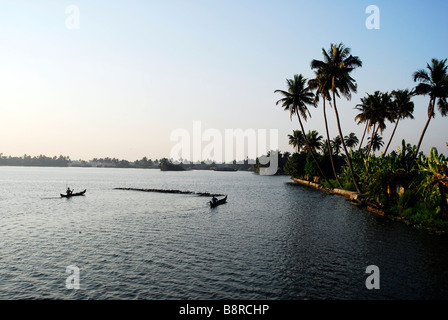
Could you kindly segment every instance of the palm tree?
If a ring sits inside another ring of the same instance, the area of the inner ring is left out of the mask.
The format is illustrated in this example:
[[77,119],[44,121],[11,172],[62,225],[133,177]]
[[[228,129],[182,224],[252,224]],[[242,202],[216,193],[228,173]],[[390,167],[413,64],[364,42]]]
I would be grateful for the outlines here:
[[388,113],[389,121],[393,123],[394,122],[396,123],[389,141],[384,152],[385,155],[389,147],[396,131],[399,121],[403,119],[409,118],[414,119],[413,114],[414,108],[414,104],[411,100],[413,93],[406,89],[404,90],[394,90],[392,93],[393,101],[390,105],[390,109]]
[[376,134],[371,138],[370,136],[368,139],[369,142],[370,140],[370,144],[372,147],[373,152],[374,152],[380,149],[384,144],[382,136],[381,137],[378,133],[374,133]]
[[359,142],[359,141],[355,133],[351,132],[349,135],[344,137],[345,142],[346,146],[350,148],[351,149],[355,147]]
[[[362,144],[365,137],[366,132],[368,129],[368,124],[366,121],[366,124],[363,134],[361,141],[359,144],[358,151],[361,150]],[[358,122],[359,125],[362,122]]]
[[309,131],[306,136],[309,143],[309,147],[311,148],[314,153],[316,153],[320,150],[321,150],[322,145],[322,141],[323,137],[315,130],[311,131]]
[[383,132],[386,127],[385,121],[387,119],[390,102],[390,95],[387,93],[382,93],[379,91],[377,91],[372,94],[367,94],[367,96],[361,99],[361,104],[358,104],[355,108],[361,112],[354,118],[360,123],[365,122],[366,124],[366,128],[364,132],[363,139],[366,132],[372,131],[371,136],[368,141],[372,142],[366,147],[367,154],[371,152],[372,147],[372,143],[374,135],[379,131]]
[[430,99],[428,107],[428,119],[422,133],[416,149],[415,155],[417,155],[421,146],[422,141],[430,122],[431,118],[435,117],[435,107],[436,101],[439,110],[442,116],[446,116],[448,113],[448,106],[447,102],[448,92],[448,79],[447,70],[448,66],[446,65],[447,59],[439,61],[438,59],[432,59],[431,64],[427,64],[427,68],[429,73],[424,69],[416,71],[413,75],[414,82],[420,82],[415,88],[415,93],[418,95],[429,95]]
[[373,109],[372,106],[372,96],[370,95],[365,96],[367,97],[361,98],[361,103],[355,106],[355,110],[356,109],[360,111],[355,117],[355,121],[356,119],[358,124],[365,123],[365,127],[361,142],[359,145],[358,151],[362,149],[361,148],[366,134],[370,128],[371,126],[371,120],[373,117],[371,114]]
[[391,97],[389,93],[383,93],[376,91],[372,97],[372,103],[371,108],[372,106],[371,123],[373,126],[372,135],[370,141],[371,142],[367,151],[367,154],[369,154],[372,148],[372,145],[374,141],[373,137],[378,134],[379,129],[382,134],[386,126],[385,122],[388,117],[388,112],[391,108],[390,109],[391,101]]
[[[346,47],[341,43],[337,45],[333,44],[332,43],[329,50],[321,49],[325,60],[313,60],[311,63],[311,68],[318,70],[319,73],[331,83],[331,87],[333,102],[333,108],[335,112],[338,128],[339,136],[343,137],[339,116],[335,99],[336,95],[341,94],[349,100],[351,99],[351,91],[356,93],[357,89],[356,81],[349,75],[355,68],[363,66],[361,60],[356,56],[350,54],[350,48]],[[358,193],[362,193],[356,180],[351,160],[347,148],[343,139],[342,138],[342,143],[353,181],[353,182]]]
[[315,73],[315,78],[309,80],[308,84],[310,89],[316,90],[315,99],[316,106],[318,103],[321,96],[323,99],[323,113],[327,139],[324,141],[328,144],[325,149],[328,150],[329,155],[332,168],[334,176],[338,184],[341,189],[343,188],[340,182],[335,168],[332,151],[331,142],[329,135],[328,123],[326,113],[326,103],[327,99],[331,105],[331,98],[330,94],[331,88],[331,83],[329,78],[324,76],[326,75],[318,69]]
[[297,148],[297,152],[301,152],[300,151],[304,146],[305,144],[303,135],[302,131],[298,130],[294,130],[292,135],[288,135],[289,139],[289,144],[293,146],[295,148]]
[[[287,79],[287,85],[288,89],[287,91],[281,90],[275,90],[274,93],[281,93],[284,97],[277,101],[275,105],[281,104],[285,111],[290,111],[290,119],[292,120],[293,115],[297,115],[297,116],[302,132],[305,132],[302,121],[302,117],[306,121],[308,116],[311,116],[307,107],[309,105],[314,105],[314,95],[306,85],[307,80],[301,75],[294,75],[294,79]],[[333,187],[331,183],[323,172],[320,166],[315,154],[308,141],[306,135],[303,135],[305,143],[311,154],[322,177],[328,182],[331,187]]]
[[342,145],[342,141],[339,135],[332,139],[331,143],[333,151],[336,156],[340,153]]
[[324,156],[328,156],[330,153],[328,146],[329,144],[326,138],[325,140],[323,140],[321,149],[322,153]]

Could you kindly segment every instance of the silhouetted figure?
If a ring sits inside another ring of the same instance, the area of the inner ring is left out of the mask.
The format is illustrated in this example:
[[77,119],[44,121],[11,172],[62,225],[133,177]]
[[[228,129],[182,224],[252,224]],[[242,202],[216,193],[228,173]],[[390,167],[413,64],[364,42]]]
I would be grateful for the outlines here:
[[68,194],[66,195],[71,195],[73,191],[74,190],[71,190],[68,186],[66,193]]
[[214,195],[212,198],[212,203],[215,204],[216,204],[218,200]]

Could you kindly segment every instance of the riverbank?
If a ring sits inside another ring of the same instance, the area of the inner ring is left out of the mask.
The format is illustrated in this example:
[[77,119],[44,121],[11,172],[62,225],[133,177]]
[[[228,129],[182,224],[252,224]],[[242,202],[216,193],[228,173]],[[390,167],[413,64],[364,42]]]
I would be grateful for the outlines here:
[[366,199],[356,192],[340,189],[335,188],[333,189],[329,189],[318,183],[306,180],[295,178],[291,178],[291,180],[298,184],[316,189],[317,190],[323,191],[329,194],[333,194],[345,197],[354,205],[365,208],[371,212],[377,215],[388,218],[395,221],[399,221],[412,226],[416,228],[423,229],[439,235],[445,234],[447,233],[447,229],[445,224],[439,225],[433,221],[429,220],[425,222],[420,221],[417,223],[413,221],[406,219],[406,217],[398,216],[394,215],[388,210],[385,207],[373,202]]
[[[355,204],[361,206],[366,205],[371,208],[375,204],[370,204],[357,193],[356,192],[340,189],[334,188],[336,189],[329,189],[318,183],[306,180],[294,178],[290,179],[302,185],[312,187],[316,189],[324,191],[332,194],[336,194],[347,198]],[[381,214],[384,215],[384,212]]]

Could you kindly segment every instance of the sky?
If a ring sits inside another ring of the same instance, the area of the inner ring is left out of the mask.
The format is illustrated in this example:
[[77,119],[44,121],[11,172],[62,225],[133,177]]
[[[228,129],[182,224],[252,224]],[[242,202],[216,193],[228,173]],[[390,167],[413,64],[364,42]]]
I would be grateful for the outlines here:
[[[310,61],[322,58],[322,49],[341,42],[363,61],[363,66],[352,72],[359,88],[351,100],[339,99],[337,103],[344,136],[354,131],[360,140],[365,127],[356,125],[354,108],[366,94],[379,90],[412,89],[415,85],[411,74],[425,68],[432,58],[448,59],[448,43],[446,39],[448,2],[439,0],[417,1],[404,0],[266,1],[207,0],[199,1],[141,0],[122,1],[100,0],[40,1],[0,0],[0,154],[16,156],[28,155],[69,156],[72,160],[111,157],[133,161],[145,156],[152,159],[168,158],[176,142],[170,139],[172,133],[180,128],[193,134],[193,122],[200,121],[202,130],[213,129],[222,132],[226,130],[278,130],[278,150],[293,152],[286,135],[299,128],[298,122],[275,103],[281,96],[274,90],[286,88],[286,80],[298,74],[311,79]],[[396,150],[402,139],[416,145],[427,119],[428,97],[415,97],[415,120],[404,120],[399,125],[391,147]],[[443,118],[438,111],[426,134],[421,148],[426,154],[432,146],[447,154],[448,118]],[[312,116],[304,125],[306,130],[315,130],[326,136],[321,106],[310,110]],[[379,29],[367,29],[366,21],[372,13],[365,13],[369,4],[379,8]],[[330,137],[338,136],[333,110],[328,109]],[[389,122],[383,136],[386,145],[394,126]]]

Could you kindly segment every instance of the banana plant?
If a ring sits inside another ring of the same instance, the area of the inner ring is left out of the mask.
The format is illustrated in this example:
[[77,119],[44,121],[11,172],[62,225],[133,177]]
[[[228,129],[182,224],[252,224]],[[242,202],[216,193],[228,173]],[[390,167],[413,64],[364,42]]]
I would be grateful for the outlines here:
[[419,169],[423,177],[418,191],[422,196],[425,202],[436,208],[437,212],[441,211],[443,216],[447,216],[448,212],[448,161],[443,154],[438,154],[437,148],[432,148],[427,157],[421,156],[419,160]]

